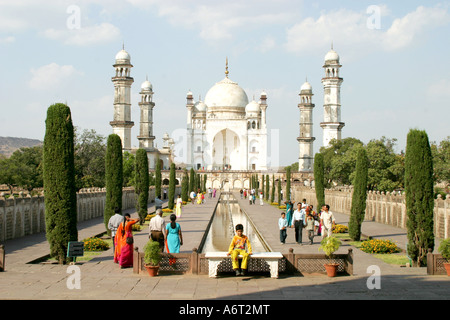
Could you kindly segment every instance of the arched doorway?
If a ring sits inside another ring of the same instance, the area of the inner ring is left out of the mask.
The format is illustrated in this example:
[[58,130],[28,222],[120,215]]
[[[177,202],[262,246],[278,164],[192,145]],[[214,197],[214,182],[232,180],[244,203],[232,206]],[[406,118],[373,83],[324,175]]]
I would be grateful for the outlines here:
[[214,136],[213,143],[212,153],[213,163],[213,168],[221,169],[226,170],[233,170],[240,169],[240,154],[239,156],[240,141],[239,136],[233,131],[229,129],[223,129]]

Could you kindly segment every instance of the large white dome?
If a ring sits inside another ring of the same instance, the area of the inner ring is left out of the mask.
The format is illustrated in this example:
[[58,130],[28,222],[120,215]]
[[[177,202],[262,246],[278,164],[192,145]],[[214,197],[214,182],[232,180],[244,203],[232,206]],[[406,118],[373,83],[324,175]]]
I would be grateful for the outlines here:
[[131,58],[128,52],[123,49],[117,53],[115,57],[116,63],[130,63]]
[[225,79],[215,84],[207,93],[204,102],[210,110],[216,107],[221,108],[225,107],[238,108],[245,108],[249,102],[247,95],[243,89],[235,82],[231,81],[229,78],[225,78]]

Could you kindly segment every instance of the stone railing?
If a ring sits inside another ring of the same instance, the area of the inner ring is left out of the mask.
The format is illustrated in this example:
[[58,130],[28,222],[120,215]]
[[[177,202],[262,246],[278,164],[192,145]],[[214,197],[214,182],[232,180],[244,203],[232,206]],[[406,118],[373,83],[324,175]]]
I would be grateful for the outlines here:
[[[367,195],[365,219],[406,229],[406,219],[407,221],[406,210],[405,197],[404,193],[375,192],[369,191]],[[437,238],[444,239],[450,237],[450,194],[444,200],[439,194],[437,199],[435,199],[434,214],[434,221],[435,235]],[[350,215],[352,198],[352,190],[349,188],[344,188],[337,190],[325,190],[325,202],[330,206],[330,210],[333,211]],[[299,201],[306,197],[308,203],[313,204],[317,211],[317,203],[315,189],[298,185],[292,186],[292,199]]]
[[[4,241],[42,232],[45,232],[45,209],[44,196],[34,196],[19,194],[19,197],[10,197],[6,199],[0,196],[0,241]],[[106,189],[94,188],[89,189],[82,189],[77,194],[77,221],[79,222],[103,216],[106,197]],[[124,188],[122,198],[123,203],[122,208],[124,210],[135,208],[135,195],[134,188]],[[154,187],[150,187],[148,203],[154,202],[155,196],[155,192]],[[181,187],[177,186],[176,193],[180,193]]]

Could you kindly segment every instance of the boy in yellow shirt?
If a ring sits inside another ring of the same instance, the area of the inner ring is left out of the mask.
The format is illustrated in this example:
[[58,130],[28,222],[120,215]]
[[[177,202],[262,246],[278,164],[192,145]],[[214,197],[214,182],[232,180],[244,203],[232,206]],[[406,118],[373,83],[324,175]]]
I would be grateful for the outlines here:
[[[252,253],[251,245],[248,237],[243,234],[243,229],[244,229],[242,224],[238,224],[235,228],[236,230],[236,234],[231,241],[227,255],[231,255],[233,269],[236,273],[236,276],[245,275],[246,269],[247,271],[248,258]],[[238,257],[240,255],[242,255],[241,271],[240,272]]]

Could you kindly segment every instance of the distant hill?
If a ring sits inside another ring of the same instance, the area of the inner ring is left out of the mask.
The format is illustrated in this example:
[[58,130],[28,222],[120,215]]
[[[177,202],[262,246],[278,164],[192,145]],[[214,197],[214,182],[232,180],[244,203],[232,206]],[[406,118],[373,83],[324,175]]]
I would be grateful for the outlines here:
[[13,137],[0,137],[0,154],[5,156],[8,157],[15,151],[23,147],[31,147],[41,145],[43,144],[43,142],[39,140],[35,139],[21,138]]

